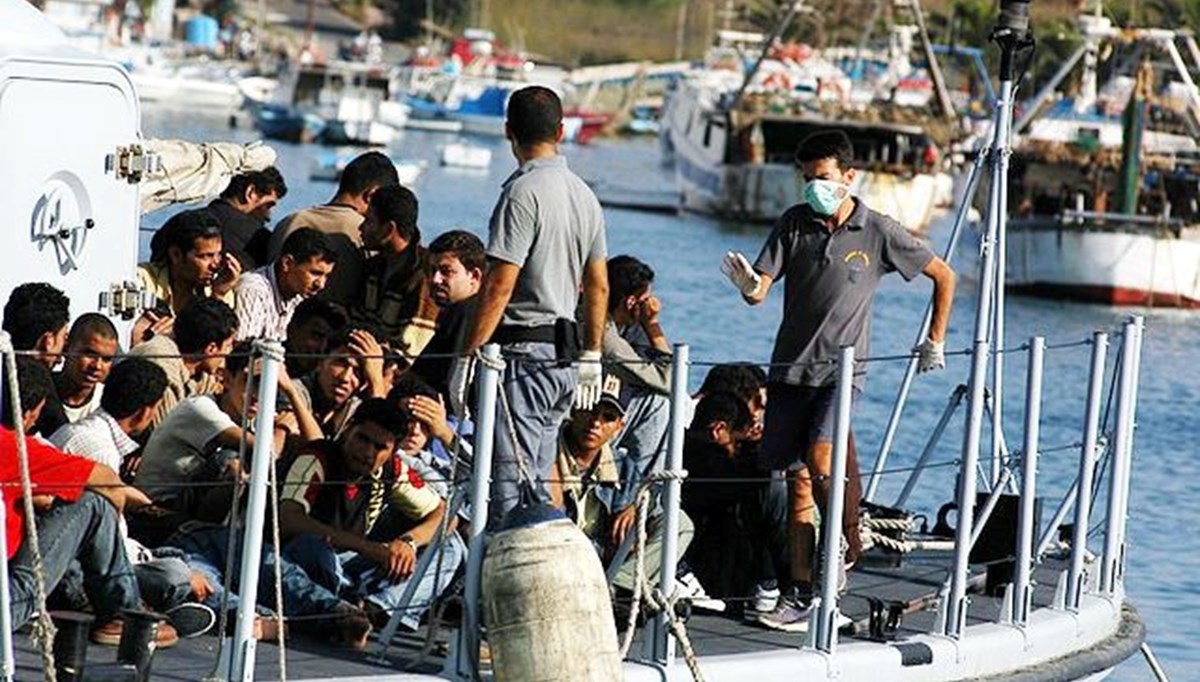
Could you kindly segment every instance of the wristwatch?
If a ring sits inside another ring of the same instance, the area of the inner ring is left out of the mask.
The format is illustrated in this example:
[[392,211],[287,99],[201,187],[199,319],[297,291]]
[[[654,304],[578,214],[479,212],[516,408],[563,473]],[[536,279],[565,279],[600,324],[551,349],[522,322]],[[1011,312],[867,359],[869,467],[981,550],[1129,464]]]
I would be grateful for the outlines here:
[[418,549],[418,546],[415,540],[411,534],[405,534],[398,539],[408,544],[412,549],[415,555]]

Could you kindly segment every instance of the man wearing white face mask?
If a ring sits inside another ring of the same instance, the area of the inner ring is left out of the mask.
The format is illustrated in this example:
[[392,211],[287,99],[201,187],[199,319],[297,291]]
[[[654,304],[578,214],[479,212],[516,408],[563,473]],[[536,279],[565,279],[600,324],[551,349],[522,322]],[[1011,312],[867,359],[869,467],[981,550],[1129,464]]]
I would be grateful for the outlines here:
[[[791,471],[793,493],[789,525],[792,547],[790,588],[773,613],[762,616],[763,625],[786,630],[802,629],[808,622],[813,580],[811,572],[815,532],[809,501],[810,492],[823,512],[828,499],[839,348],[853,344],[858,358],[869,355],[871,305],[881,277],[896,270],[908,281],[922,273],[933,282],[933,317],[928,337],[917,349],[920,372],[944,368],[944,341],[955,285],[955,272],[924,243],[891,218],[875,212],[850,191],[858,172],[853,168],[853,146],[844,131],[830,130],[812,133],[799,144],[795,159],[805,179],[805,203],[791,207],[778,221],[753,267],[741,253],[727,253],[721,268],[751,306],[762,302],[774,282],[786,277],[783,317],[772,356],[761,454],[766,468]],[[857,516],[862,491],[852,432],[847,468],[847,490],[843,527],[845,539],[843,567],[853,566],[861,551]],[[865,365],[858,365],[853,381],[856,401],[865,382]],[[805,465],[809,473],[794,474]]]

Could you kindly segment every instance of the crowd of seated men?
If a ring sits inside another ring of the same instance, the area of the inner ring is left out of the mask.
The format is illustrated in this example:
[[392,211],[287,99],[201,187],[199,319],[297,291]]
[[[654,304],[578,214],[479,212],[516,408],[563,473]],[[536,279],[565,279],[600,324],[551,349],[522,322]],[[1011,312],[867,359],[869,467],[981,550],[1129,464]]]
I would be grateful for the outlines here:
[[[473,430],[469,418],[448,411],[448,376],[475,310],[487,262],[482,241],[468,231],[451,230],[423,244],[416,195],[400,185],[388,157],[371,151],[350,162],[330,203],[295,212],[269,231],[270,210],[288,190],[276,169],[237,176],[213,205],[174,214],[155,235],[138,277],[158,298],[123,339],[109,319],[91,312],[71,317],[71,302],[49,283],[25,283],[8,294],[2,322],[18,352],[21,414],[4,404],[0,464],[16,628],[35,615],[35,580],[16,463],[17,424],[23,427],[33,483],[35,519],[50,606],[94,613],[93,642],[116,645],[125,609],[148,609],[168,616],[157,637],[159,648],[213,629],[221,609],[236,610],[240,585],[228,569],[253,447],[257,439],[270,439],[280,479],[277,513],[281,548],[265,548],[255,636],[273,640],[281,613],[288,628],[358,650],[395,615],[401,627],[416,629],[432,603],[451,585],[465,558],[463,499],[450,504],[455,488],[469,476]],[[593,542],[611,577],[618,611],[634,592],[634,556],[644,551],[647,575],[655,579],[664,526],[653,473],[664,466],[668,426],[671,355],[650,266],[629,255],[608,261],[609,303],[602,347],[606,373],[602,398],[590,409],[572,411],[562,424],[551,499]],[[695,482],[685,485],[678,548],[687,551],[679,576],[686,595],[719,610],[700,584],[740,605],[771,595],[787,553],[786,485],[755,468],[765,392],[763,373],[748,365],[714,367],[693,404],[684,457]],[[254,432],[262,360],[254,345],[266,339],[286,348],[272,433]],[[649,494],[648,544],[631,548],[639,495]],[[423,552],[441,554],[428,572],[414,575]],[[282,575],[283,603],[275,603],[275,570]],[[418,581],[410,601],[401,599],[412,580]]]

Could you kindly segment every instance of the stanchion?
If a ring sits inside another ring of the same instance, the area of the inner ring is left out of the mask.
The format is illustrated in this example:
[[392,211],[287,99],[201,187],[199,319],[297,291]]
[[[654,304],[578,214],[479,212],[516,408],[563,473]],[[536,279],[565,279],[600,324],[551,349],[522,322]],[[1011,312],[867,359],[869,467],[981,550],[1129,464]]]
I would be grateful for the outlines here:
[[1035,533],[1034,522],[1036,494],[1036,473],[1037,469],[1045,341],[1043,337],[1034,337],[1030,342],[1028,363],[1025,422],[1025,436],[1022,459],[1022,478],[1014,579],[1011,593],[1013,601],[1012,615],[1013,623],[1019,627],[1025,627],[1032,604],[1032,556]]
[[[13,645],[11,614],[11,594],[9,585],[7,533],[0,533],[0,650],[2,650],[2,666],[0,672],[5,682],[12,682],[15,674],[15,657]],[[5,331],[0,331],[0,352],[7,353],[12,352],[11,336]],[[7,504],[0,504],[0,527],[7,528]],[[0,401],[7,399],[6,393],[7,387],[0,381]],[[15,485],[12,481],[0,482],[0,485]],[[0,357],[0,363],[4,358]]]
[[497,413],[496,409],[502,363],[499,345],[489,344],[483,348],[478,381],[475,442],[471,492],[471,517],[468,541],[468,559],[465,589],[465,614],[463,627],[459,634],[454,664],[456,675],[478,678],[479,637],[482,620],[480,609],[482,567],[485,549],[485,533],[489,509],[489,494]]
[[255,439],[251,464],[239,576],[240,597],[235,623],[235,633],[227,680],[248,682],[254,678],[256,642],[253,632],[256,616],[257,595],[262,556],[263,533],[268,495],[268,479],[274,451],[273,434],[279,369],[283,359],[283,348],[277,341],[256,342],[256,349],[262,352],[262,367],[259,384],[258,409],[255,432],[259,437]]
[[855,355],[853,346],[842,348],[839,361],[839,376],[837,390],[837,401],[834,424],[834,437],[829,488],[829,499],[826,507],[827,513],[822,520],[821,542],[823,546],[821,596],[816,615],[814,645],[815,649],[833,655],[837,641],[838,597],[839,578],[842,568],[843,555],[841,550],[843,515],[846,481],[846,470],[848,455]]
[[1075,516],[1065,602],[1066,609],[1078,611],[1083,588],[1083,566],[1087,550],[1089,518],[1098,441],[1100,412],[1103,395],[1104,374],[1108,344],[1108,334],[1097,331],[1093,336],[1093,340],[1083,443],[1080,456],[1075,507]]
[[1104,554],[1101,560],[1099,593],[1110,596],[1114,594],[1123,558],[1124,548],[1123,497],[1127,489],[1128,461],[1131,451],[1130,445],[1133,423],[1131,411],[1134,388],[1134,357],[1136,352],[1135,323],[1129,322],[1123,326],[1123,341],[1121,349],[1121,370],[1118,380],[1115,433],[1111,459],[1111,468],[1105,536]]
[[[675,474],[683,470],[683,455],[685,420],[685,411],[690,399],[687,389],[688,380],[689,347],[685,344],[675,344],[672,362],[671,394],[666,471]],[[677,548],[682,481],[677,477],[672,477],[665,482],[662,499],[664,516],[662,553],[659,581],[660,590],[670,601],[675,589],[675,574],[678,563]],[[664,666],[669,676],[675,657],[675,640],[670,636],[667,614],[660,613],[655,616],[652,637],[654,659]]]

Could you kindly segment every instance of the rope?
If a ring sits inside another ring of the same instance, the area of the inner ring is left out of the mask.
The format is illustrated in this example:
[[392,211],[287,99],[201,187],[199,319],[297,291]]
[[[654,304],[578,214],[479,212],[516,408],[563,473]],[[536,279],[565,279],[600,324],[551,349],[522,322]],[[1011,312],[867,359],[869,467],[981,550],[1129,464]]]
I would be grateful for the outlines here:
[[44,679],[48,682],[56,682],[56,669],[53,651],[53,645],[56,629],[46,609],[45,571],[36,530],[36,521],[27,445],[22,417],[16,359],[11,343],[11,339],[6,333],[0,336],[0,351],[4,356],[8,381],[9,402],[17,445],[26,535],[26,539],[33,562],[36,617],[32,624],[33,636],[39,645]]
[[640,612],[640,603],[642,598],[643,584],[645,582],[644,553],[643,549],[646,542],[646,510],[650,496],[648,486],[644,486],[637,496],[636,507],[636,543],[633,549],[635,553],[635,574],[633,594],[629,614],[622,638],[620,649],[620,656],[622,660],[628,655],[636,628],[636,622]]
[[[914,550],[916,545],[904,539],[905,534],[916,531],[916,520],[910,517],[891,519],[882,519],[872,518],[867,512],[863,512],[860,517],[860,535],[863,551],[879,546],[898,553],[905,554]],[[894,537],[884,532],[891,531],[901,537]]]

